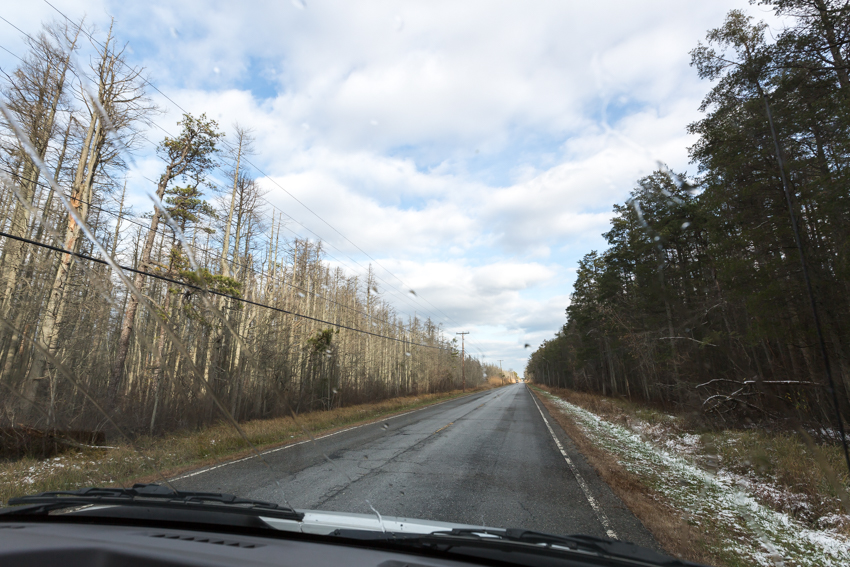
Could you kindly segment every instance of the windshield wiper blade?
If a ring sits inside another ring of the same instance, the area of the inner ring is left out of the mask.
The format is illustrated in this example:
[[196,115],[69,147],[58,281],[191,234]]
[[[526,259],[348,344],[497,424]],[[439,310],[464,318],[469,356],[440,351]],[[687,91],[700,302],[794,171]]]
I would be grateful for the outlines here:
[[455,528],[451,530],[433,532],[430,536],[468,538],[483,542],[488,541],[503,541],[537,545],[553,546],[575,550],[598,553],[609,557],[613,557],[668,567],[683,567],[697,565],[690,562],[680,560],[631,543],[606,538],[580,534],[563,536],[528,530],[518,529]]
[[476,537],[483,539],[491,538],[533,544],[557,545],[574,549],[590,549],[596,551],[605,551],[603,545],[609,542],[609,540],[593,536],[577,535],[560,536],[546,533],[513,528],[505,529],[463,528],[457,528],[450,530],[433,532],[432,535]]
[[[93,487],[70,491],[52,491],[14,498],[8,501],[9,506],[30,505],[44,505],[46,510],[85,504],[106,504],[110,505],[187,507],[229,512],[247,512],[297,520],[302,520],[304,515],[288,507],[269,502],[242,498],[231,494],[188,491],[174,491],[165,486],[154,484],[137,484],[130,488],[107,488]],[[7,509],[5,513],[14,513],[14,509]]]

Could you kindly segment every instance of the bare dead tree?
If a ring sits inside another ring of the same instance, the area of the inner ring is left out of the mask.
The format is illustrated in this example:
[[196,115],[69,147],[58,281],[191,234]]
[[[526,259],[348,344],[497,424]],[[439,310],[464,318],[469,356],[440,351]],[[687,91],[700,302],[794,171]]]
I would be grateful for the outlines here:
[[[137,123],[144,120],[153,109],[145,97],[140,69],[126,65],[122,49],[118,46],[110,28],[105,42],[99,50],[99,58],[92,66],[90,79],[97,89],[92,89],[84,82],[80,84],[80,99],[85,103],[88,125],[71,190],[71,205],[84,223],[87,219],[97,177],[104,174],[108,166],[121,166],[120,156],[122,151],[130,145],[136,132]],[[55,273],[38,337],[38,344],[50,354],[56,354],[58,342],[58,327],[62,319],[65,303],[63,299],[73,256],[64,254]],[[45,357],[37,354],[27,379],[25,394],[29,399],[39,399],[39,383],[44,379]],[[83,232],[72,216],[65,222],[64,249],[70,252],[77,252]]]

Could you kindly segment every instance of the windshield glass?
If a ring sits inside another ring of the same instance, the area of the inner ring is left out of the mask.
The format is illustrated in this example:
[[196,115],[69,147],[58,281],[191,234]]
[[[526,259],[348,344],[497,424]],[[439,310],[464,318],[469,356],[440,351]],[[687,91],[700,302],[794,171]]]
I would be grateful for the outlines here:
[[8,7],[0,23],[0,502],[37,492],[156,483],[173,490],[224,493],[316,514],[315,522],[386,531],[405,530],[399,518],[610,538],[711,565],[850,565],[850,455],[845,431],[850,412],[850,200],[850,2],[843,0],[528,2],[292,2],[210,3],[42,1]]

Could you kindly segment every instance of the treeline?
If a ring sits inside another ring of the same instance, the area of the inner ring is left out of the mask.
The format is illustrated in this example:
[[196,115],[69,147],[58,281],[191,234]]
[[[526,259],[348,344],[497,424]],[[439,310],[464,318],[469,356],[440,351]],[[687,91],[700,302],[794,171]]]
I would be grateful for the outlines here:
[[[28,50],[16,70],[0,77],[0,92],[4,106],[0,134],[0,416],[0,427],[106,431],[159,432],[229,419],[264,418],[396,396],[461,388],[461,363],[457,340],[447,340],[434,320],[402,316],[393,307],[373,271],[355,278],[325,262],[322,242],[285,237],[286,222],[268,205],[245,160],[260,149],[248,130],[235,126],[228,139],[214,120],[187,115],[158,143],[146,140],[158,110],[146,96],[150,87],[141,70],[130,65],[111,30],[99,36],[81,25],[62,22],[45,25],[39,34],[25,39]],[[157,203],[146,212],[127,207],[127,175],[133,156],[147,143],[156,144],[160,174],[149,183]],[[475,386],[484,379],[484,369],[476,359],[466,356],[466,385]]]
[[708,32],[707,43],[691,51],[692,63],[701,77],[715,82],[702,103],[703,118],[687,128],[699,138],[689,151],[699,175],[690,181],[663,168],[638,181],[627,203],[615,207],[606,251],[588,253],[578,265],[577,278],[563,329],[531,355],[526,372],[538,382],[704,411],[721,418],[737,420],[793,417],[835,426],[835,410],[789,210],[794,211],[839,403],[847,417],[850,388],[850,175],[850,78],[850,2],[834,0],[770,0],[765,2],[790,24],[770,43],[765,40],[766,26],[737,11],[730,12],[722,26]]

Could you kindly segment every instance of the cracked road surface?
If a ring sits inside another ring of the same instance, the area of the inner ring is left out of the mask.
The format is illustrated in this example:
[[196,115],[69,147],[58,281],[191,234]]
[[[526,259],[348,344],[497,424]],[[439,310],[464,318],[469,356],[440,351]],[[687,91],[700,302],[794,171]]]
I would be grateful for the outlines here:
[[[272,450],[265,454],[284,491],[283,496],[260,459],[252,458],[189,473],[173,480],[175,488],[231,493],[250,498],[279,502],[285,500],[295,508],[364,513],[371,513],[368,502],[383,515],[503,527],[518,527],[558,534],[579,533],[606,536],[605,520],[620,539],[656,549],[652,536],[594,472],[572,442],[525,385],[520,383],[460,398],[370,424],[349,429],[309,442]],[[569,466],[554,439],[554,433],[573,466]]]

